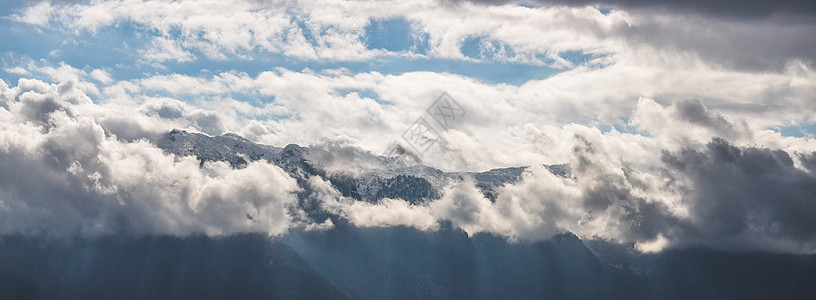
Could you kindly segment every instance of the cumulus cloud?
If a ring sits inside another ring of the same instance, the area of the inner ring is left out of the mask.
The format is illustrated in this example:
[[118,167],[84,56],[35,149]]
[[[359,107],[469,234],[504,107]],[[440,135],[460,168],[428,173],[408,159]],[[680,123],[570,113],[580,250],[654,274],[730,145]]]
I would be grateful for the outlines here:
[[211,162],[200,165],[196,158],[168,155],[146,140],[122,141],[107,133],[103,125],[84,111],[89,106],[94,106],[87,97],[70,85],[51,85],[35,80],[22,80],[16,88],[2,87],[8,109],[0,108],[0,162],[4,171],[0,176],[0,207],[2,234],[39,234],[57,237],[78,235],[93,236],[104,234],[161,234],[184,235],[197,233],[215,235],[243,232],[261,232],[274,235],[286,232],[293,222],[287,210],[297,200],[293,193],[299,189],[294,179],[278,167],[264,162],[251,163],[242,169],[234,169],[225,162]]
[[[449,147],[436,147],[423,159],[427,164],[447,170],[467,169],[478,170],[537,162],[558,163],[567,160],[571,147],[557,141],[571,138],[573,133],[569,124],[630,126],[659,138],[661,143],[677,146],[688,141],[703,143],[718,135],[740,144],[752,142],[777,144],[780,139],[757,131],[788,125],[789,120],[807,120],[811,116],[809,97],[816,95],[814,73],[793,71],[779,74],[754,74],[701,67],[667,75],[660,69],[620,63],[600,69],[579,68],[519,86],[485,83],[458,75],[428,72],[411,72],[399,74],[297,71],[281,68],[262,72],[255,76],[235,71],[199,76],[177,74],[159,75],[113,83],[100,89],[92,85],[88,90],[102,90],[107,108],[114,102],[125,106],[142,105],[149,116],[159,117],[176,128],[216,135],[228,132],[235,132],[259,142],[281,146],[291,143],[304,145],[321,143],[323,139],[357,145],[376,153],[395,141],[419,117],[424,116],[428,107],[445,90],[468,112],[466,116],[447,129],[437,128]],[[639,136],[622,135],[626,143],[638,143]],[[152,128],[149,122],[140,121],[140,128]],[[84,91],[88,79],[78,76]],[[236,95],[248,100],[235,100]]]
[[719,137],[734,141],[748,142],[753,140],[753,132],[744,119],[732,120],[715,111],[710,111],[699,99],[674,101],[670,107],[665,107],[648,98],[641,98],[631,120],[632,124],[643,130],[662,138],[670,139],[676,144],[686,144],[690,142],[705,143],[713,137]]
[[[172,2],[147,0],[149,1],[116,1],[85,3],[43,3],[29,7],[17,15],[11,16],[13,20],[39,26],[47,25],[49,21],[55,20],[76,32],[85,31],[94,33],[104,28],[126,22],[135,23],[161,35],[154,38],[147,49],[141,50],[142,58],[148,61],[159,61],[174,60],[180,62],[192,61],[196,56],[188,50],[194,50],[212,59],[224,59],[230,56],[244,56],[251,51],[260,50],[272,53],[284,53],[289,56],[308,59],[360,60],[371,56],[377,51],[367,51],[360,38],[359,28],[365,25],[365,19],[351,25],[345,23],[349,18],[325,22],[309,19],[309,12],[302,12],[290,3],[268,3],[253,1],[235,1],[231,2],[215,1],[188,1]],[[166,39],[171,34],[185,42]]]
[[[669,247],[700,246],[732,251],[775,251],[809,253],[816,251],[813,216],[816,176],[811,172],[795,167],[791,158],[785,151],[748,147],[737,147],[720,138],[715,138],[701,148],[690,146],[676,152],[663,151],[661,164],[649,169],[631,169],[626,162],[612,159],[602,145],[596,145],[583,136],[576,136],[571,176],[560,177],[541,166],[529,166],[521,181],[499,187],[495,201],[488,200],[470,179],[454,182],[443,189],[441,197],[425,203],[415,204],[387,198],[376,204],[356,201],[344,197],[324,180],[311,183],[323,190],[320,199],[323,206],[361,227],[390,226],[411,226],[424,230],[435,230],[442,221],[461,228],[470,234],[485,232],[504,236],[513,241],[536,241],[549,238],[558,233],[572,232],[583,238],[600,239],[633,244],[637,250],[648,253],[658,252]],[[801,158],[810,163],[815,155],[806,155]]]
[[[614,55],[658,63],[662,56],[671,57],[702,58],[708,64],[740,69],[780,70],[792,62],[803,62],[812,67],[816,59],[814,37],[816,23],[797,17],[813,14],[813,6],[794,1],[791,5],[766,2],[711,4],[694,0],[692,4],[681,1],[610,1],[616,9],[606,15],[591,5],[596,2],[545,1],[536,8],[521,7],[513,3],[485,6],[467,1],[415,2],[396,1],[384,4],[379,1],[336,3],[331,1],[303,2],[211,1],[203,4],[199,1],[172,2],[144,0],[61,4],[43,3],[29,7],[12,16],[13,20],[43,27],[53,24],[64,26],[75,33],[98,30],[127,22],[135,23],[148,29],[154,40],[141,54],[145,60],[192,60],[196,51],[212,59],[250,59],[255,51],[280,54],[298,59],[337,61],[357,61],[380,57],[431,57],[472,61],[479,58],[466,57],[462,51],[466,40],[477,41],[482,54],[491,60],[520,64],[544,65],[556,68],[573,68],[571,53],[589,54],[589,64],[604,64],[603,56]],[[411,23],[412,36],[427,37],[427,50],[410,54],[368,48],[365,28],[374,21],[398,17]],[[754,13],[775,18],[747,17]],[[735,19],[727,16],[729,12],[743,17]],[[656,53],[657,57],[649,57],[643,53]]]
[[[364,202],[345,197],[325,178],[318,176],[296,179],[279,167],[260,160],[236,169],[225,162],[203,162],[194,157],[180,157],[165,153],[150,142],[178,124],[205,133],[214,125],[205,116],[219,115],[228,120],[235,117],[170,98],[146,98],[140,103],[119,101],[96,103],[71,82],[52,84],[24,78],[14,88],[0,81],[0,163],[5,171],[0,176],[0,212],[3,216],[2,234],[43,234],[53,236],[120,234],[202,234],[216,235],[243,232],[285,233],[292,225],[318,231],[332,227],[331,218],[314,218],[306,202],[360,227],[411,226],[423,230],[436,230],[442,221],[474,234],[486,231],[516,241],[538,241],[563,232],[573,232],[579,236],[628,243],[647,253],[667,248],[697,245],[732,250],[814,251],[813,199],[816,193],[814,141],[803,138],[794,139],[765,131],[757,132],[695,100],[681,100],[665,106],[645,97],[638,102],[631,126],[654,134],[650,136],[601,130],[577,124],[545,127],[525,126],[531,135],[550,137],[545,143],[571,171],[558,176],[534,160],[518,181],[496,187],[495,197],[487,198],[471,177],[438,183],[440,197],[417,203],[386,198],[376,202]],[[360,174],[378,168],[376,155],[349,142],[325,140],[310,151],[307,159],[331,172],[344,172],[343,165],[355,164]],[[775,148],[756,147],[757,140]],[[111,116],[111,112],[123,112],[121,117]],[[738,142],[731,142],[720,136],[729,136]]]
[[[649,111],[659,114],[653,118],[668,123],[658,126],[641,120],[638,124],[655,132],[655,136],[647,137],[610,132],[605,134],[593,129],[579,126],[561,128],[573,134],[564,144],[572,145],[566,159],[572,171],[568,177],[557,176],[542,166],[530,166],[519,181],[497,188],[495,200],[487,199],[470,179],[452,182],[443,189],[440,198],[414,205],[389,199],[377,204],[355,202],[334,191],[321,200],[332,211],[340,213],[357,226],[383,226],[404,225],[432,231],[438,222],[448,222],[463,229],[470,234],[485,232],[501,235],[515,241],[534,241],[548,238],[560,232],[572,232],[583,238],[595,238],[633,244],[641,252],[657,252],[669,247],[702,246],[733,251],[763,250],[808,253],[815,251],[812,225],[809,218],[813,195],[813,154],[804,154],[792,148],[772,150],[754,147],[748,129],[694,100],[678,101],[669,106],[662,106],[649,99],[641,99],[637,114]],[[743,146],[735,145],[718,136],[723,133],[732,134]]]

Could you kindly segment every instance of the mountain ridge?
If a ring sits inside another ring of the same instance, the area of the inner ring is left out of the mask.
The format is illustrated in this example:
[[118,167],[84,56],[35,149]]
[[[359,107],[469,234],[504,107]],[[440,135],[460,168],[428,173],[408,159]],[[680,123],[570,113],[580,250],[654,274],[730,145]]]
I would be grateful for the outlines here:
[[[504,185],[520,181],[527,166],[491,169],[483,172],[446,172],[424,165],[394,166],[389,162],[397,160],[393,157],[379,156],[360,150],[355,154],[378,162],[375,167],[351,173],[329,171],[322,163],[319,155],[310,155],[311,149],[290,143],[283,148],[255,143],[234,133],[229,133],[213,137],[200,133],[194,133],[174,129],[154,141],[165,152],[181,156],[195,156],[202,165],[207,161],[224,161],[236,168],[240,168],[252,161],[262,160],[275,164],[288,172],[299,181],[304,181],[304,176],[319,176],[329,181],[344,196],[367,202],[376,202],[384,198],[401,199],[415,204],[435,199],[441,195],[441,189],[453,181],[462,180],[467,177],[473,178],[477,186],[488,199],[495,202],[496,190]],[[567,177],[572,175],[569,165],[544,165],[549,171],[558,176]]]

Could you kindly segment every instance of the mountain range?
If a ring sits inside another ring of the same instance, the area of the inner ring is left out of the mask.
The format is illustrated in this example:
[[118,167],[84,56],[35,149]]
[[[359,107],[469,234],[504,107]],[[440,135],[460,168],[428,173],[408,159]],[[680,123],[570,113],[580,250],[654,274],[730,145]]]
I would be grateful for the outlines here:
[[[0,239],[0,295],[9,299],[437,299],[723,299],[811,298],[816,292],[816,255],[807,255],[758,252],[738,253],[691,247],[672,249],[650,254],[638,252],[633,245],[599,240],[583,240],[568,231],[539,242],[509,241],[504,237],[486,233],[470,234],[444,221],[437,230],[423,230],[402,226],[380,227],[357,227],[346,220],[305,202],[313,191],[303,190],[298,193],[299,203],[316,220],[330,216],[334,227],[326,230],[293,229],[283,236],[269,237],[262,234],[242,234],[218,237],[198,236],[114,236],[60,240],[26,236],[6,236]],[[415,205],[439,197],[448,182],[470,178],[488,199],[495,199],[496,188],[522,179],[525,167],[512,167],[479,172],[446,172],[422,165],[398,163],[398,158],[381,156],[362,151],[333,152],[327,147],[302,147],[291,143],[283,148],[257,144],[232,133],[214,137],[175,129],[154,141],[163,151],[183,156],[194,156],[203,164],[209,161],[224,161],[239,169],[254,161],[263,160],[276,164],[301,183],[315,175],[325,179],[345,197],[374,204],[384,198],[401,199]],[[545,167],[557,176],[573,177],[569,165],[550,165]]]

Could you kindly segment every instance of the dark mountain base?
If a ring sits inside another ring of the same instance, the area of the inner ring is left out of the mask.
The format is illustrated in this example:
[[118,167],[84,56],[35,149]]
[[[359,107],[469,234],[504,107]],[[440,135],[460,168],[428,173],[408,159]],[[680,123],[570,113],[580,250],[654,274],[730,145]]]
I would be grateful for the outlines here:
[[5,299],[234,299],[347,299],[347,295],[317,273],[288,246],[259,235],[239,235],[221,238],[194,237],[182,238],[171,237],[107,238],[91,240],[53,241],[24,237],[3,237],[0,243],[0,298]]
[[562,234],[548,241],[533,243],[508,243],[504,238],[485,234],[468,237],[464,231],[444,226],[440,231],[426,232],[404,227],[384,228],[355,228],[338,221],[335,229],[324,232],[295,232],[282,239],[322,274],[356,298],[371,299],[653,299],[724,299],[812,298],[816,291],[816,255],[757,253],[742,254],[700,249],[678,249],[656,254],[641,254],[628,246],[599,241],[582,241],[572,234]]
[[82,239],[67,241],[48,241],[41,238],[7,236],[0,239],[0,298],[7,299],[399,299],[632,299],[811,298],[816,292],[816,256],[761,253],[738,254],[699,249],[673,250],[651,255],[638,254],[629,247],[597,241],[583,242],[571,234],[559,235],[548,241],[533,243],[508,243],[503,238],[490,235],[467,236],[463,231],[445,226],[439,231],[425,232],[409,228],[355,228],[338,221],[337,229],[321,232],[294,232],[276,241],[260,235],[239,235],[219,238],[197,237],[157,237]]

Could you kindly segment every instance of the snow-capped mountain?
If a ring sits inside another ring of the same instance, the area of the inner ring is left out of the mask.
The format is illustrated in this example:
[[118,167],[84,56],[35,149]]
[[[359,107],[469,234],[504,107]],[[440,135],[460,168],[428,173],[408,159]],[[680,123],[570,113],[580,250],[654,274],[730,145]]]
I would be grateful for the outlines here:
[[[330,154],[324,149],[312,154],[311,149],[294,144],[289,144],[283,148],[255,143],[233,133],[212,137],[199,133],[188,132],[181,130],[173,130],[156,140],[156,144],[166,152],[181,156],[195,156],[203,163],[207,161],[224,161],[239,169],[251,161],[264,160],[277,165],[288,172],[294,177],[302,180],[307,176],[319,176],[329,181],[344,196],[367,202],[375,202],[384,198],[400,199],[413,203],[425,201],[439,197],[442,189],[453,181],[472,178],[488,199],[494,200],[496,190],[506,184],[521,180],[526,167],[515,167],[495,169],[483,172],[444,172],[438,169],[422,165],[401,165],[392,163],[400,159],[394,157],[378,156],[358,149],[355,155],[380,162],[373,167],[360,168],[353,165],[346,166],[356,172],[339,171],[327,167]],[[560,176],[570,176],[570,168],[566,165],[551,165],[546,167],[554,174]]]
[[[0,296],[11,299],[108,299],[112,298],[165,299],[233,298],[252,299],[590,299],[606,298],[625,299],[727,299],[811,298],[816,291],[816,255],[765,253],[730,253],[701,248],[680,248],[653,254],[638,253],[633,245],[600,240],[583,240],[568,231],[546,240],[531,242],[510,242],[503,236],[483,232],[472,235],[444,220],[436,231],[404,226],[360,227],[336,217],[330,230],[292,228],[284,235],[271,238],[263,234],[240,234],[212,237],[206,236],[126,235],[58,240],[36,235],[4,236],[0,241]],[[376,201],[386,197],[415,203],[439,197],[445,183],[470,177],[488,198],[493,199],[501,186],[524,179],[525,167],[500,168],[483,172],[447,172],[421,165],[394,167],[387,162],[396,160],[356,150],[358,157],[380,159],[387,163],[359,168],[347,155],[331,156],[331,149],[290,144],[282,148],[257,144],[233,134],[213,137],[174,129],[154,142],[167,152],[185,156],[196,156],[201,162],[226,161],[236,168],[244,168],[252,161],[264,160],[280,166],[305,187],[309,176],[320,176],[346,196],[361,201]],[[307,188],[297,195],[305,212],[318,221],[326,220],[326,212],[309,209],[310,192]],[[567,165],[545,166],[556,176],[573,177]],[[347,172],[337,171],[338,164],[355,170]]]
[[224,161],[229,162],[232,166],[237,167],[244,165],[249,161],[264,159],[273,162],[273,159],[280,159],[282,153],[284,149],[272,146],[256,144],[234,133],[228,133],[220,136],[212,137],[198,133],[192,133],[181,130],[174,129],[160,138],[156,142],[157,146],[169,153],[181,156],[196,156],[202,163],[205,161]]

